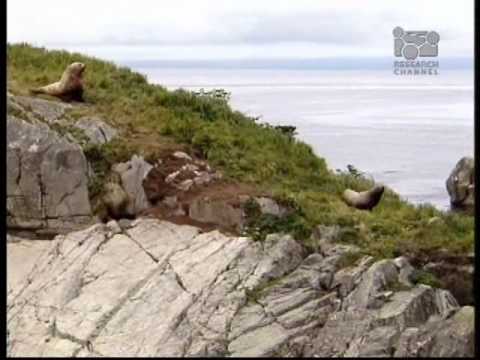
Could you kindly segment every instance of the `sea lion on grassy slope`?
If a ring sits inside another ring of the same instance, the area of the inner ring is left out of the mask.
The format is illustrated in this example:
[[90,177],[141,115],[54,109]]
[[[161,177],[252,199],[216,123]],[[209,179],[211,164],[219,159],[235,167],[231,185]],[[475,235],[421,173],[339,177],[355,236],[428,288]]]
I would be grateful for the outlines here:
[[82,76],[86,66],[82,63],[78,62],[74,62],[65,69],[60,80],[54,83],[35,89],[29,90],[33,94],[45,94],[58,97],[65,101],[69,101],[73,100],[78,101],[83,101],[83,83]]
[[343,198],[348,205],[355,208],[365,210],[370,210],[374,208],[379,202],[381,198],[384,191],[384,185],[376,185],[368,191],[358,192],[350,189],[346,189],[343,193]]

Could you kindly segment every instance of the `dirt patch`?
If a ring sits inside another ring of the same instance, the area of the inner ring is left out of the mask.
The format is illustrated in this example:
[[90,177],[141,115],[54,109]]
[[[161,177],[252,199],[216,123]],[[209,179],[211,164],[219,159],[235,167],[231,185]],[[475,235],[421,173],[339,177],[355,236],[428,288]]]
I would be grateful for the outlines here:
[[187,215],[176,215],[172,213],[171,209],[167,209],[161,205],[153,207],[143,212],[142,215],[143,216],[155,218],[167,221],[174,223],[178,225],[187,225],[194,226],[200,229],[201,232],[209,232],[214,230],[218,230],[225,234],[232,235],[239,235],[235,229],[220,226],[214,223],[203,222],[197,221],[191,218]]
[[145,193],[148,199],[153,206],[141,214],[151,216],[180,224],[194,225],[205,231],[216,229],[233,234],[238,234],[242,219],[242,203],[252,196],[269,196],[252,185],[222,179],[221,173],[211,168],[206,161],[186,154],[175,155],[171,152],[156,160],[155,165],[143,182]]

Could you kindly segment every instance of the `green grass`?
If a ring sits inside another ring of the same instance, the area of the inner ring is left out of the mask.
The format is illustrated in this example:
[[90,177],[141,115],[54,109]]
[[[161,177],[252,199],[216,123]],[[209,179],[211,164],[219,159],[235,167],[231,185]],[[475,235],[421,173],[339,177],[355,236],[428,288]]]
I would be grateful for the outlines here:
[[438,288],[442,288],[445,287],[441,280],[436,277],[433,273],[423,270],[417,270],[415,274],[415,276],[414,283],[419,284],[423,284],[428,285],[432,287]]
[[[291,133],[266,125],[260,125],[254,119],[230,108],[226,101],[206,96],[197,96],[185,90],[168,91],[161,86],[149,84],[145,76],[109,62],[67,51],[49,51],[24,44],[8,44],[7,49],[7,78],[9,90],[15,94],[27,94],[29,88],[44,85],[58,80],[65,67],[73,61],[80,61],[86,64],[85,80],[86,84],[85,99],[90,106],[74,111],[74,117],[91,114],[99,114],[109,123],[129,135],[117,140],[113,147],[86,150],[90,159],[95,159],[97,167],[106,172],[107,166],[135,150],[152,160],[164,148],[180,144],[188,150],[206,158],[215,167],[222,169],[227,178],[255,184],[258,188],[270,191],[276,198],[297,204],[296,216],[280,224],[277,219],[262,219],[263,223],[257,224],[260,231],[284,229],[292,231],[298,240],[306,242],[311,229],[318,224],[338,224],[346,229],[343,241],[360,246],[365,253],[380,257],[390,257],[402,254],[414,255],[444,248],[453,253],[461,253],[473,250],[474,236],[473,218],[459,214],[443,213],[430,206],[413,206],[388,189],[379,205],[372,212],[355,210],[345,205],[339,195],[347,187],[362,191],[372,185],[371,181],[345,172],[338,175],[328,170],[324,159],[315,155],[310,146],[293,138]],[[92,184],[92,192],[97,191],[98,184]],[[429,222],[432,217],[438,217],[439,221]]]

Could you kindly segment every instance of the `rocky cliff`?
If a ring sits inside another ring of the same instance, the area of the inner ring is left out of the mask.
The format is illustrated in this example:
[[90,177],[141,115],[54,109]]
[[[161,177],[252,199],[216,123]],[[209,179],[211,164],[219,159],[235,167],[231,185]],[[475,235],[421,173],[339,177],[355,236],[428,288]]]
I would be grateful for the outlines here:
[[413,285],[411,281],[412,268],[404,258],[376,261],[366,255],[351,264],[345,264],[344,259],[357,251],[355,247],[330,243],[325,237],[320,253],[309,253],[288,235],[270,234],[262,244],[245,237],[227,236],[218,231],[202,232],[196,227],[151,219],[96,224],[84,230],[57,237],[52,242],[25,240],[13,237],[8,244],[8,351],[11,356],[406,356],[473,356],[474,312],[472,306],[460,307],[449,292],[424,285]]

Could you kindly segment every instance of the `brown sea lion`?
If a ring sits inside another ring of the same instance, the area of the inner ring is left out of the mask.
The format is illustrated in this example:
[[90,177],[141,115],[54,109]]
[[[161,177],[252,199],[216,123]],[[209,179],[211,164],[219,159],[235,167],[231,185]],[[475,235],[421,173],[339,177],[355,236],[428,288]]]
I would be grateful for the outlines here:
[[372,210],[379,202],[381,198],[384,191],[384,185],[376,185],[368,191],[358,192],[350,189],[346,189],[343,193],[343,198],[348,205],[355,208],[365,210]]
[[83,80],[82,78],[86,65],[79,62],[74,62],[65,69],[60,80],[54,83],[35,89],[29,90],[33,94],[45,94],[58,97],[65,101],[83,101]]
[[128,195],[120,184],[112,182],[105,183],[104,189],[105,193],[102,198],[103,202],[106,206],[109,217],[116,220],[126,217],[128,215],[126,210],[130,200]]

